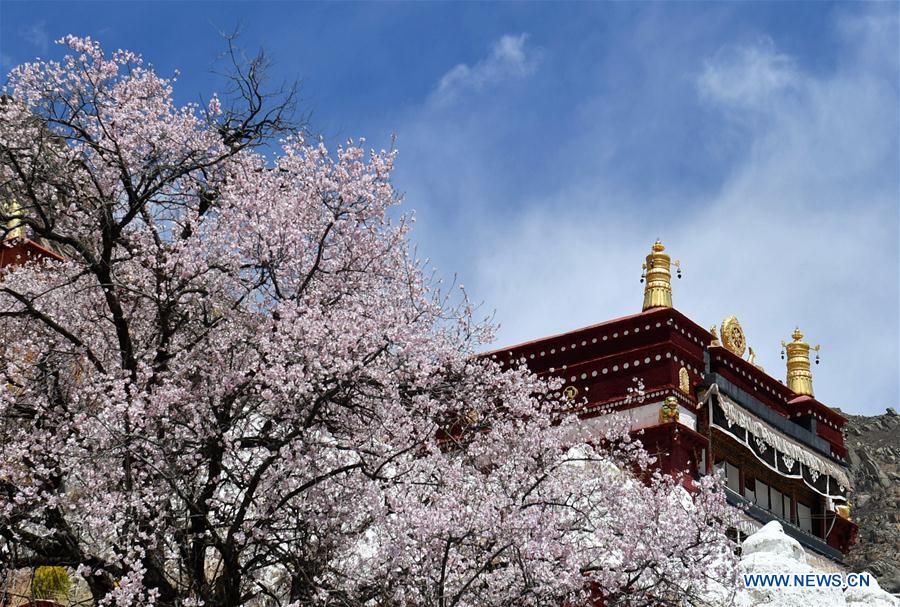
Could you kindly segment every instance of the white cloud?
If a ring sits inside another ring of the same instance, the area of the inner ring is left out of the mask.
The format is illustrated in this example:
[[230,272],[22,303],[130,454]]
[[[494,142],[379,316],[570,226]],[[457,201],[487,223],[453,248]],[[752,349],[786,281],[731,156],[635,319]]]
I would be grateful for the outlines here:
[[502,326],[497,344],[518,342],[640,311],[639,265],[658,235],[685,267],[685,280],[675,283],[675,306],[705,327],[733,313],[741,319],[750,342],[773,377],[784,376],[779,344],[799,324],[811,342],[823,344],[823,365],[814,369],[816,394],[824,402],[855,412],[873,413],[897,405],[898,325],[898,200],[896,168],[884,165],[897,155],[897,89],[855,66],[820,79],[800,73],[793,61],[768,44],[737,50],[735,63],[708,63],[701,77],[708,99],[742,123],[746,113],[754,114],[749,153],[733,170],[720,192],[701,202],[672,200],[668,209],[648,211],[644,202],[609,189],[601,174],[581,181],[549,197],[528,201],[529,213],[502,226],[477,257],[477,294],[496,307]]
[[472,66],[462,63],[456,65],[441,77],[432,96],[432,101],[439,103],[449,103],[467,91],[478,91],[511,78],[519,78],[531,74],[537,66],[537,52],[524,48],[529,34],[522,33],[518,35],[505,35],[493,44],[490,54]]
[[19,32],[20,36],[27,42],[33,46],[42,54],[46,54],[49,50],[50,38],[46,30],[46,24],[43,20],[29,26],[21,28]]
[[778,52],[771,38],[763,37],[754,45],[731,46],[720,49],[718,53],[706,62],[702,73],[698,79],[698,86],[701,94],[714,102],[745,108],[757,108],[768,103],[777,96],[784,94],[786,90],[802,85],[802,79],[791,57]]
[[[674,285],[675,307],[705,327],[736,313],[767,372],[783,379],[780,344],[798,324],[813,344],[822,343],[822,365],[813,369],[816,395],[824,402],[851,412],[873,413],[898,404],[898,328],[900,255],[898,231],[898,75],[893,51],[897,39],[879,18],[837,23],[844,35],[838,64],[813,74],[764,37],[751,45],[731,46],[688,64],[673,60],[667,71],[694,75],[704,116],[725,136],[741,140],[740,153],[729,159],[720,186],[683,199],[671,193],[648,202],[638,184],[630,184],[601,161],[587,169],[569,168],[562,187],[536,183],[530,195],[512,200],[497,183],[509,122],[516,123],[504,101],[472,107],[458,122],[426,109],[399,131],[402,154],[400,186],[420,218],[414,234],[424,252],[438,258],[443,275],[458,270],[473,297],[495,311],[501,326],[495,346],[511,344],[641,311],[640,265],[654,239],[661,237],[674,257],[682,260],[686,278]],[[601,156],[635,125],[610,132],[608,124],[595,128],[588,122],[557,155],[574,159]],[[603,97],[578,100],[582,107],[603,107]]]

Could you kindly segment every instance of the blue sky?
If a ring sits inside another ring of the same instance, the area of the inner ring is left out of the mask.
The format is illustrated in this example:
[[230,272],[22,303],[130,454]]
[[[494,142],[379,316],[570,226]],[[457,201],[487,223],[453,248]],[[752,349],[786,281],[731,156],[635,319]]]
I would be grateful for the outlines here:
[[4,72],[18,62],[61,54],[51,41],[67,33],[92,36],[108,47],[141,52],[165,76],[179,69],[178,101],[193,101],[222,85],[209,71],[224,46],[217,32],[241,26],[241,43],[251,51],[263,46],[275,62],[274,79],[302,82],[303,109],[311,113],[311,127],[333,143],[363,135],[373,147],[388,147],[394,133],[400,154],[395,182],[418,219],[413,236],[420,250],[448,279],[454,275],[500,324],[496,345],[518,342],[641,310],[640,264],[654,239],[661,237],[685,268],[685,278],[675,284],[675,306],[706,327],[736,313],[767,371],[781,378],[780,344],[798,324],[812,343],[822,343],[823,364],[814,369],[817,398],[847,411],[875,413],[900,402],[900,247],[900,80],[898,3],[526,3],[518,4],[215,2],[0,2],[0,62]]

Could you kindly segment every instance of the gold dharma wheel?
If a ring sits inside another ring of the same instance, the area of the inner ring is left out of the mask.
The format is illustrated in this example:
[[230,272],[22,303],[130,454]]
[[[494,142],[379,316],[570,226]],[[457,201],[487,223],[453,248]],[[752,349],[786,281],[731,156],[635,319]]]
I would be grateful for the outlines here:
[[721,329],[721,338],[724,346],[739,357],[743,357],[746,349],[746,340],[744,332],[737,318],[733,315],[727,318],[722,322]]

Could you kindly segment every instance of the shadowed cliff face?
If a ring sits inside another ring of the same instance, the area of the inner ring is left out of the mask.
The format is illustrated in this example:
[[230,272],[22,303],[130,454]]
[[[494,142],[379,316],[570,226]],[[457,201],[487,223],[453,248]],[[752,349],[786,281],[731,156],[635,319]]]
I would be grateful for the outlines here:
[[848,447],[851,473],[854,483],[854,492],[851,498],[852,516],[859,525],[859,542],[852,550],[847,561],[849,566],[858,571],[867,570],[876,575],[882,588],[894,593],[900,593],[900,415],[890,407],[885,414],[874,416],[847,416],[850,420],[846,428],[846,443]]

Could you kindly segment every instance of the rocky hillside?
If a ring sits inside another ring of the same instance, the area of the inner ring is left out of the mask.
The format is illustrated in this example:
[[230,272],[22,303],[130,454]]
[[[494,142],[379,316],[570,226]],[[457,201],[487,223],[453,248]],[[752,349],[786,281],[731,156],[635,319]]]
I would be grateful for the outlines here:
[[852,515],[860,527],[859,542],[848,557],[848,564],[857,571],[867,570],[877,576],[882,587],[892,593],[900,593],[900,415],[890,407],[885,414],[874,416],[851,416],[846,414],[850,420],[846,430],[846,443],[850,450],[849,454],[855,494],[851,497]]

